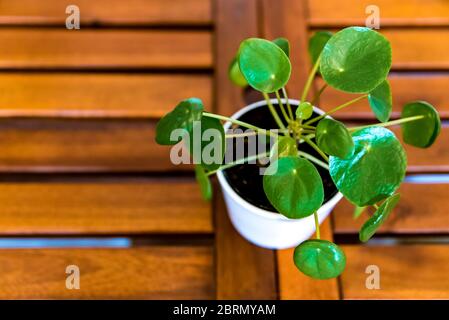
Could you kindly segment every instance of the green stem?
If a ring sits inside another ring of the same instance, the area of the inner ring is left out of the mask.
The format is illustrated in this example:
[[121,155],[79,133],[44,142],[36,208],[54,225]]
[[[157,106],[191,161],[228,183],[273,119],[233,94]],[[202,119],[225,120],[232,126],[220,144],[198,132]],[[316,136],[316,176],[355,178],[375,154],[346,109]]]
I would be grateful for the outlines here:
[[377,204],[374,204],[373,207],[377,210],[379,207],[378,208]]
[[206,112],[203,112],[203,116],[218,119],[224,121],[228,121],[235,124],[239,125],[239,126],[254,130],[260,133],[267,135],[267,136],[278,137],[278,135],[268,130],[262,129],[258,127],[239,120],[234,119],[224,116],[214,114]]
[[263,92],[264,93],[262,93],[267,103],[269,109],[271,113],[277,124],[281,130],[285,130],[286,129],[275,109],[272,104],[268,95],[269,94],[267,94]]
[[302,151],[298,151],[298,155],[302,156],[307,159],[322,167],[327,170],[329,170],[329,166],[327,164],[311,155],[307,153]]
[[232,167],[238,165],[246,163],[244,162],[249,162],[255,160],[256,160],[262,157],[267,156],[269,155],[269,152],[264,153],[255,155],[245,158],[240,159],[234,162],[229,163],[221,166],[216,170],[209,172],[205,175],[209,176],[216,173],[216,172],[224,170]]
[[320,97],[321,95],[328,86],[328,85],[326,82],[320,89],[314,97],[311,103],[311,104],[315,106],[315,105],[319,105]]
[[320,226],[319,224],[318,215],[316,211],[314,214],[315,221],[316,231],[316,238],[319,239],[320,239]]
[[291,106],[289,100],[286,89],[284,88],[286,87],[282,87],[282,89],[283,95],[286,100],[286,102],[289,114],[291,119],[294,119],[294,117]]
[[259,133],[257,131],[253,131],[251,132],[231,134],[227,134],[226,133],[225,138],[235,138],[246,137],[255,136]]
[[275,93],[275,94],[282,113],[284,118],[288,124],[290,121],[294,119],[290,119],[285,109],[280,96],[277,90]]
[[327,155],[312,141],[309,138],[305,137],[304,138],[304,139],[306,142],[307,143],[321,155],[326,162],[329,162],[329,159]]
[[321,54],[316,61],[310,73],[306,83],[303,90],[301,97],[301,102],[307,101],[306,100],[307,96],[312,83],[316,73],[319,67],[321,56]]
[[413,121],[418,120],[419,120],[425,117],[424,115],[417,115],[419,116],[414,116],[396,120],[383,123],[379,123],[363,126],[348,128],[349,131],[354,131],[366,128],[373,127],[385,127],[399,124]]
[[341,105],[340,105],[333,109],[327,112],[320,116],[314,118],[305,123],[307,125],[309,125],[316,122],[329,115],[333,114],[333,113],[342,109],[367,97],[369,96],[367,95],[363,95],[356,98]]

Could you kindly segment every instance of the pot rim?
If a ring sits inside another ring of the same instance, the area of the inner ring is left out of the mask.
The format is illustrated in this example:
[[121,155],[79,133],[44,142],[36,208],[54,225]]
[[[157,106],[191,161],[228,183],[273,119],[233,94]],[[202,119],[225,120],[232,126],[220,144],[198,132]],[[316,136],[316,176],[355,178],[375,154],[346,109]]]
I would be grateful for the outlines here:
[[[291,221],[301,220],[299,219],[290,219],[279,213],[262,209],[250,203],[237,194],[229,184],[222,171],[217,171],[217,177],[220,184],[226,193],[227,193],[238,203],[253,213],[263,217],[276,220]],[[232,115],[230,118],[236,120],[246,113],[256,108],[266,105],[268,104],[264,99],[250,104],[241,109]],[[338,193],[322,205],[319,210],[328,207],[334,206],[343,196],[339,191]],[[313,111],[321,116],[326,113],[313,105]],[[225,132],[233,125],[229,121],[224,123]],[[292,104],[299,105],[300,101],[295,99],[287,99]],[[278,104],[278,99],[270,99],[271,103]],[[287,100],[285,99],[280,99],[284,104]],[[330,116],[326,116],[327,118],[331,118]]]

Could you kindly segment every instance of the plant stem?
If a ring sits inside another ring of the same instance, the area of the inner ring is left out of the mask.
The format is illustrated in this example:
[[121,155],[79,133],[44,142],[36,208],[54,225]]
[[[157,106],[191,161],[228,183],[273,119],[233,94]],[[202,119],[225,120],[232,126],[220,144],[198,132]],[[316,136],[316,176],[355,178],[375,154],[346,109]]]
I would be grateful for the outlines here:
[[257,131],[253,131],[251,132],[232,134],[227,134],[226,133],[225,138],[236,138],[245,137],[254,136],[258,134],[258,132]]
[[378,208],[377,204],[374,204],[373,207],[377,210],[379,207]]
[[316,151],[321,155],[326,162],[329,162],[329,159],[327,155],[312,141],[309,138],[305,137],[304,136],[304,140]]
[[307,125],[309,125],[316,122],[329,115],[346,107],[363,99],[369,96],[367,95],[363,95],[356,98],[341,105],[340,105],[333,109],[327,112],[320,116],[314,118],[305,123]]
[[320,97],[321,95],[328,86],[328,85],[326,82],[320,89],[314,97],[311,103],[311,104],[315,106],[316,105],[318,104],[319,106]]
[[316,238],[319,239],[320,239],[320,227],[318,219],[318,215],[316,211],[314,214],[315,221],[316,231]]
[[318,70],[321,58],[321,53],[320,55],[316,61],[310,73],[306,83],[303,90],[301,97],[301,102],[304,102],[306,99],[313,80],[317,71]]
[[275,94],[282,113],[284,118],[288,124],[290,121],[294,119],[290,119],[285,109],[280,96],[277,90],[275,93]]
[[275,109],[272,104],[268,95],[269,94],[267,94],[263,92],[264,93],[262,93],[267,103],[269,109],[272,115],[280,129],[284,130],[286,129]]
[[245,158],[240,159],[234,162],[229,163],[221,166],[216,170],[209,172],[205,175],[209,176],[216,173],[216,172],[224,170],[232,167],[238,165],[246,163],[244,162],[249,162],[255,160],[256,160],[264,156],[268,156],[269,155],[269,152],[264,153],[255,155]]
[[329,166],[327,164],[311,155],[307,153],[302,151],[298,151],[298,155],[302,156],[307,159],[322,167],[327,170],[329,170]]
[[283,93],[284,98],[285,98],[289,114],[291,119],[294,119],[294,117],[291,106],[289,102],[288,96],[285,87],[281,87],[283,88],[281,89]]
[[256,126],[234,119],[224,116],[214,114],[206,112],[203,112],[203,116],[207,116],[206,117],[218,119],[224,121],[228,121],[235,124],[239,125],[239,126],[254,130],[260,133],[270,136],[277,137],[278,135],[268,130],[262,129]]
[[414,116],[396,120],[383,123],[379,123],[363,126],[348,128],[349,131],[354,131],[370,127],[385,127],[399,124],[413,121],[418,120],[419,120],[425,117],[424,115],[420,115],[418,116]]

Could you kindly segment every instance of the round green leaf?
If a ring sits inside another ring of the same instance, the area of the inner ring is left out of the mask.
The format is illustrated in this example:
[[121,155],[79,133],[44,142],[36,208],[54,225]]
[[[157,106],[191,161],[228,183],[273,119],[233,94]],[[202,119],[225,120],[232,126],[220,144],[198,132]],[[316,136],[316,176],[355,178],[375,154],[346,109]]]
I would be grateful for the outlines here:
[[206,117],[202,117],[201,121],[196,121],[192,131],[189,135],[189,147],[190,153],[193,157],[195,164],[201,164],[206,169],[210,171],[218,169],[222,164],[225,153],[225,134],[223,126],[218,119]]
[[354,204],[358,206],[364,206],[371,205],[393,194],[403,180],[406,172],[406,155],[402,146],[395,136],[390,130],[380,127],[370,127],[354,132],[352,135],[355,147],[352,155],[347,159],[331,156],[329,162],[330,170],[330,174],[339,191],[349,200]]
[[282,49],[287,56],[288,58],[290,55],[290,46],[289,41],[285,38],[281,38],[283,37],[275,39],[272,42],[274,43]]
[[441,121],[437,110],[430,104],[424,101],[415,101],[405,105],[402,112],[401,117],[402,118],[417,116],[424,116],[424,118],[417,120],[401,124],[403,137],[404,142],[411,145],[422,148],[427,148],[432,145],[440,133],[441,129]]
[[341,158],[346,158],[352,155],[354,148],[354,143],[352,139],[351,135],[343,123],[329,118],[323,118],[318,124],[316,131],[316,139],[318,147],[327,154]]
[[276,161],[272,162],[267,169],[263,178],[263,187],[266,195],[271,204],[282,214],[287,217],[293,219],[302,218],[311,215],[319,209],[324,199],[324,192],[322,180],[315,166],[305,159],[294,156],[290,156],[280,158]]
[[395,206],[398,202],[400,198],[400,194],[395,194],[385,200],[382,204],[376,211],[364,224],[360,230],[359,235],[359,239],[363,242],[367,242],[375,233],[378,229],[388,217]]
[[282,49],[271,41],[257,38],[251,38],[242,42],[239,49],[238,58],[240,69],[250,86],[259,91],[266,93],[271,93],[276,91],[285,86],[290,77],[291,69],[291,65],[289,59]]
[[200,165],[195,165],[195,175],[196,179],[200,186],[200,190],[203,198],[206,200],[210,200],[212,197],[212,186],[208,177],[205,172],[203,167]]
[[344,252],[334,243],[324,240],[313,239],[315,240],[309,240],[304,242],[295,248],[294,255],[294,262],[298,269],[306,275],[315,279],[321,279],[319,280],[334,278],[340,275],[344,271],[346,264],[346,258]]
[[326,31],[318,31],[313,34],[313,35],[309,40],[308,47],[308,51],[313,65],[315,63],[322,51],[324,47],[328,41],[332,36],[332,32]]
[[299,153],[298,152],[296,144],[296,140],[288,136],[279,136],[277,140],[274,144],[270,151],[270,157],[271,161],[277,160],[278,158],[290,156],[295,156]]
[[382,34],[365,27],[348,27],[333,35],[326,44],[323,50],[320,65],[320,70],[323,77],[326,82],[333,87],[340,90],[353,93],[368,93],[378,86],[381,82],[385,80],[391,66],[391,49],[389,41]]
[[382,83],[369,93],[368,98],[369,103],[372,110],[376,116],[377,119],[382,122],[387,122],[390,117],[392,109],[392,98],[390,85],[388,81],[384,80]]
[[189,134],[192,132],[194,121],[198,121],[201,120],[204,107],[202,101],[197,98],[190,98],[180,102],[175,108],[174,110],[164,116],[158,123],[156,127],[156,143],[163,145],[174,145],[183,139],[179,136],[177,140],[173,141],[169,138],[172,132],[177,129],[185,129]]
[[246,87],[248,84],[245,78],[241,72],[239,67],[237,58],[234,58],[231,62],[228,69],[228,75],[231,81],[236,85],[242,87]]
[[295,113],[297,119],[303,119],[303,120],[307,119],[311,117],[313,113],[313,107],[311,103],[306,101],[305,102],[301,102],[297,108]]

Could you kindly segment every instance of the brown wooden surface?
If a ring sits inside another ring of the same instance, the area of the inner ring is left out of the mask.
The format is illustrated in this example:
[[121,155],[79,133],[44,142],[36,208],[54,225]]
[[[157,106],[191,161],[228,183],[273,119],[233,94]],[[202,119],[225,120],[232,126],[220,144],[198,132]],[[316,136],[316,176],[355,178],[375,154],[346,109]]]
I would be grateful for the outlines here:
[[5,49],[0,52],[0,68],[16,69],[31,68],[142,68],[212,68],[212,40],[211,33],[206,31],[120,30],[109,29],[72,31],[56,29],[39,29],[1,28],[0,33],[0,41]]
[[[347,259],[346,269],[342,275],[342,286],[345,299],[449,299],[449,255],[447,244],[434,245],[406,245],[384,246],[373,246],[349,245],[343,246]],[[365,285],[366,279],[369,275],[365,273],[366,267],[370,265],[375,265],[379,267],[380,273],[380,290],[368,290]]]
[[[415,233],[449,233],[449,217],[447,210],[449,203],[447,196],[449,193],[449,184],[445,183],[406,183],[402,184],[398,191],[401,195],[400,201],[388,219],[376,233],[404,233],[408,234]],[[367,211],[359,219],[354,220],[352,216],[355,207],[346,200],[342,200],[333,211],[335,222],[335,232],[340,233],[357,233],[361,226],[369,216]],[[372,209],[368,211],[372,214]]]
[[[214,201],[216,240],[216,261],[217,299],[273,299],[277,298],[276,285],[275,256],[273,251],[256,247],[245,240],[236,232],[228,218],[221,193],[217,192]],[[217,0],[215,9],[216,19],[217,54],[216,61],[217,65],[216,74],[216,109],[218,113],[229,115],[236,111],[245,105],[242,90],[233,85],[229,80],[227,75],[228,65],[236,53],[240,42],[247,37],[257,36],[257,0]]]
[[[26,249],[0,250],[0,264],[2,268],[0,279],[0,299],[46,299],[50,298],[69,299],[185,299],[207,299],[213,297],[213,251],[211,246],[151,246],[142,248],[126,249],[72,249],[68,248],[58,249]],[[67,265],[77,265],[80,270],[80,290],[66,290],[66,269]]]
[[207,109],[211,109],[212,101],[212,77],[208,75],[160,74],[67,73],[0,73],[0,82],[3,90],[0,96],[0,117],[14,117],[18,116],[27,117],[105,117],[132,117],[157,118],[172,110],[181,100],[194,96],[202,99]]
[[308,0],[309,16],[309,23],[313,26],[317,27],[338,26],[364,25],[368,14],[365,13],[365,8],[370,5],[374,5],[379,6],[381,22],[381,26],[420,26],[449,25],[449,7],[445,1],[439,0],[428,0],[424,1],[416,0],[396,0],[393,2],[390,0],[376,0],[375,2],[368,0],[319,0],[321,1]]
[[3,0],[0,7],[0,24],[5,24],[9,25],[14,24],[56,24],[65,26],[65,20],[70,15],[66,14],[66,7],[70,4],[76,4],[80,10],[81,27],[92,24],[123,25],[158,25],[173,24],[182,25],[186,24],[201,25],[208,25],[212,23],[211,0],[129,0],[125,2],[118,0],[79,0],[73,3],[62,0],[41,1],[29,0]]
[[[406,103],[417,100],[424,100],[433,104],[437,109],[442,118],[449,118],[449,98],[447,95],[447,89],[449,86],[449,74],[445,73],[391,73],[389,79],[393,96],[393,110],[392,117],[395,118],[399,117],[403,107]],[[342,119],[374,119],[374,115],[370,108],[367,100],[363,100],[337,112],[332,116]],[[319,107],[327,111],[352,99],[357,96],[328,87],[321,96]],[[316,82],[320,88],[324,82],[320,77]]]
[[20,182],[0,182],[0,234],[7,235],[36,234],[75,234],[79,235],[90,234],[180,233],[212,233],[211,205],[201,198],[199,187],[193,179],[150,179],[138,178],[116,179],[73,180],[59,180]]

